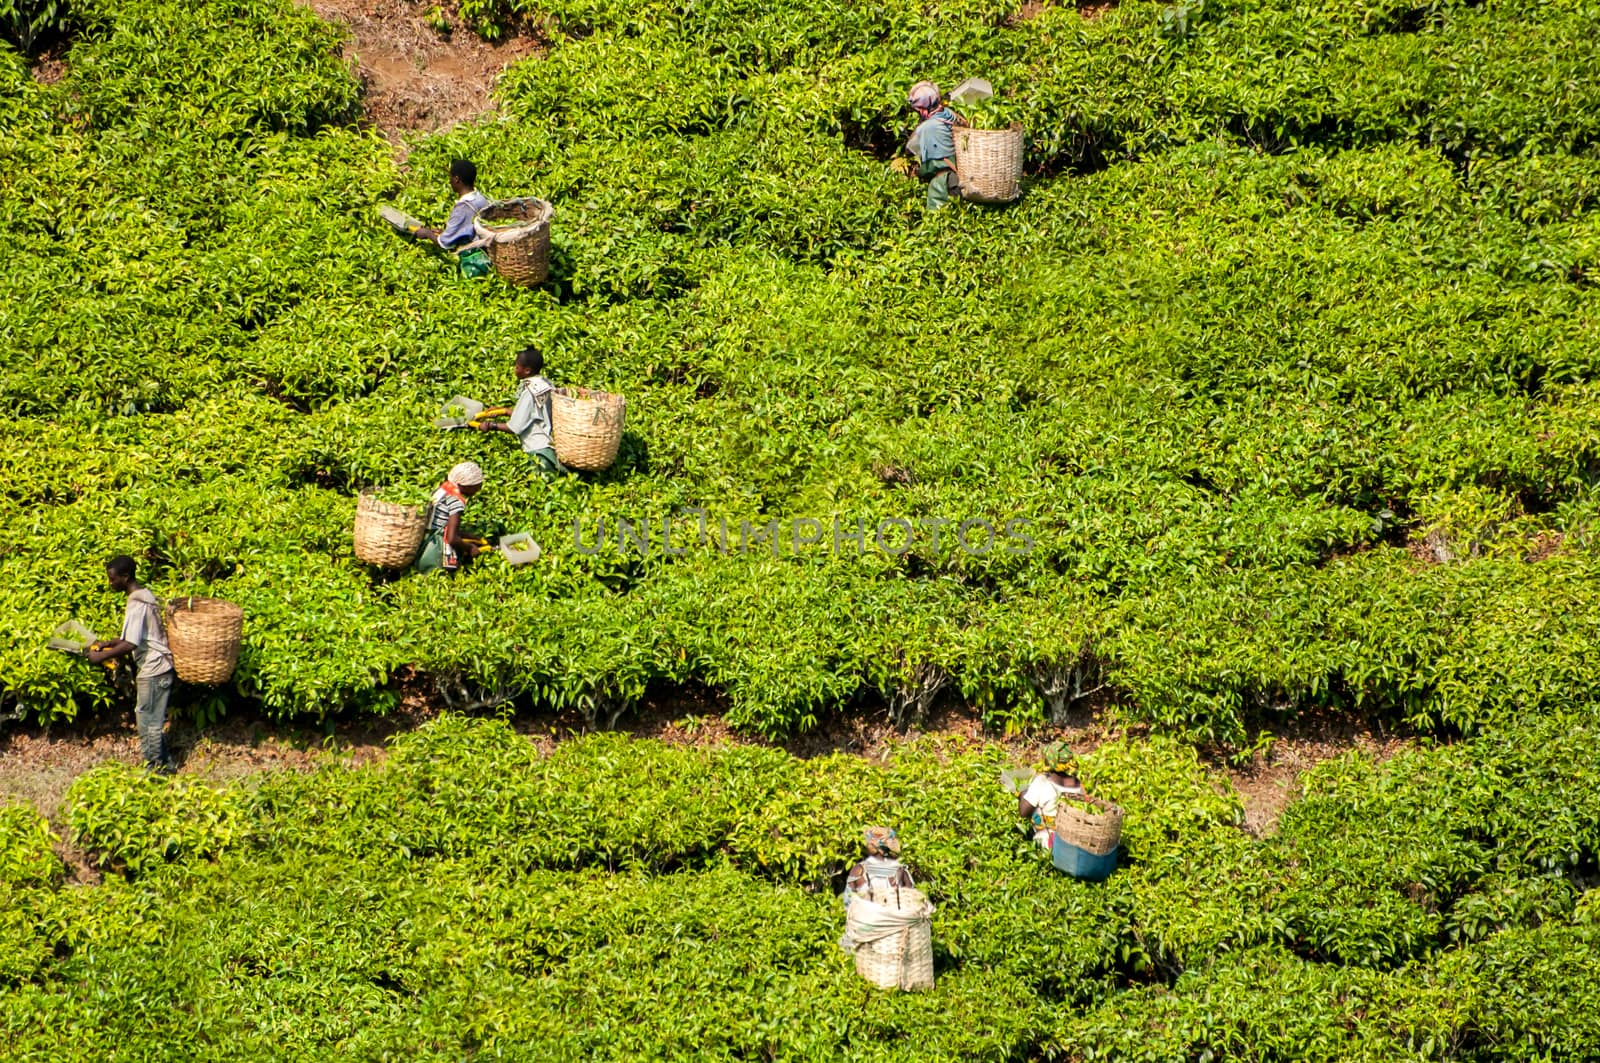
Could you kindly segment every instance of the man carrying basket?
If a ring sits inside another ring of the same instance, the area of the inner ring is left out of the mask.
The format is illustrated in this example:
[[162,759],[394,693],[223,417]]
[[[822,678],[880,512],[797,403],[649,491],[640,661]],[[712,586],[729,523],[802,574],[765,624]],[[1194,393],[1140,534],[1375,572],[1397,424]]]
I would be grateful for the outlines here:
[[450,188],[457,196],[444,227],[439,229],[421,225],[407,225],[406,230],[414,239],[433,243],[442,250],[458,252],[458,265],[463,276],[473,278],[487,275],[491,268],[487,253],[480,247],[471,246],[477,238],[473,222],[477,215],[490,204],[490,200],[475,188],[477,172],[475,164],[469,160],[457,159],[450,163],[448,175]]
[[148,769],[161,774],[170,774],[176,769],[168,754],[164,729],[168,705],[174,679],[174,665],[157,601],[150,591],[136,581],[136,562],[129,555],[117,555],[106,562],[105,571],[110,590],[128,596],[120,638],[93,643],[86,656],[91,663],[97,664],[130,654],[136,666],[136,721],[142,755]]
[[517,437],[523,449],[541,473],[547,477],[567,472],[558,459],[552,444],[552,424],[551,397],[555,387],[542,375],[543,363],[542,353],[530,345],[518,353],[514,359],[513,372],[517,380],[517,399],[507,421],[487,420],[476,422],[477,430],[506,432]]

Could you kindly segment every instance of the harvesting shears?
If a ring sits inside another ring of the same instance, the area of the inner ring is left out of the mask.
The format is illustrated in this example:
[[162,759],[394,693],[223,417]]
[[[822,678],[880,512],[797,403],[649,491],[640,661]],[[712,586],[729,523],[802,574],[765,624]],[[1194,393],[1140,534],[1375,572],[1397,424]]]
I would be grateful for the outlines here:
[[446,430],[465,429],[476,429],[489,420],[507,417],[512,413],[512,407],[487,407],[481,402],[462,396],[456,396],[441,407],[439,415],[434,422],[435,427]]
[[397,231],[405,235],[414,237],[419,229],[423,228],[423,222],[416,218],[389,205],[382,205],[378,212],[382,219]]
[[[47,648],[76,656],[87,658],[89,651],[99,645],[100,641],[95,633],[76,621],[67,621],[56,628],[47,644]],[[114,658],[101,662],[101,666],[109,672],[115,672],[117,662]]]
[[[531,534],[526,531],[500,536],[493,549],[508,562],[512,565],[521,565],[537,560],[541,552],[537,543],[533,541]],[[476,554],[481,555],[490,551],[491,547],[488,537],[466,536],[460,541],[473,545]]]

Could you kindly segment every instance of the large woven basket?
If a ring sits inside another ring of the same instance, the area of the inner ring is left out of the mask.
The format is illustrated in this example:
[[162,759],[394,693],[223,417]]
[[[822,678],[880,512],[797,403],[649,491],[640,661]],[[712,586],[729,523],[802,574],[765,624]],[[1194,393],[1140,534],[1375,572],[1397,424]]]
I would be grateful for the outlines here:
[[424,508],[383,502],[370,495],[363,494],[358,501],[354,530],[354,550],[358,560],[384,568],[399,569],[410,565],[417,555],[425,536],[427,520]]
[[242,637],[243,611],[238,605],[219,599],[190,597],[170,600],[166,605],[165,626],[177,676],[187,683],[209,685],[225,683],[231,678],[237,662]]
[[956,167],[961,196],[969,200],[984,203],[1007,203],[1020,197],[1020,178],[1022,173],[1024,140],[1020,125],[1006,130],[985,130],[959,126],[954,130]]
[[530,197],[497,201],[484,208],[474,219],[474,229],[496,272],[509,283],[536,288],[548,278],[550,231],[553,206],[545,200]]
[[[879,988],[913,991],[934,989],[934,967],[931,937],[931,918],[924,918],[896,934],[857,946],[855,950],[855,964],[858,975]],[[915,910],[929,908],[925,894],[913,888],[874,889],[868,896],[871,901],[889,907],[909,907]]]
[[552,395],[552,444],[561,465],[578,470],[596,472],[610,467],[617,455],[624,423],[625,402],[622,396],[601,391],[582,388],[558,388]]
[[[1063,795],[1058,800],[1054,820],[1054,831],[1057,838],[1097,856],[1111,853],[1120,843],[1123,818],[1123,812],[1120,807],[1104,799],[1086,795]],[[1092,805],[1101,811],[1094,814],[1070,806],[1069,799]]]

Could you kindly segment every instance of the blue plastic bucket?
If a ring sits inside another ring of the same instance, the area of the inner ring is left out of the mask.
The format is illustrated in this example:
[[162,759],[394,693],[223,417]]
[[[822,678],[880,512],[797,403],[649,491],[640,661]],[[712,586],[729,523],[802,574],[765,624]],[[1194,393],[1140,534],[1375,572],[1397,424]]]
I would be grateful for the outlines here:
[[1120,846],[1114,848],[1108,853],[1101,855],[1091,853],[1079,846],[1063,841],[1052,833],[1052,862],[1057,869],[1075,877],[1090,881],[1104,881],[1116,867]]

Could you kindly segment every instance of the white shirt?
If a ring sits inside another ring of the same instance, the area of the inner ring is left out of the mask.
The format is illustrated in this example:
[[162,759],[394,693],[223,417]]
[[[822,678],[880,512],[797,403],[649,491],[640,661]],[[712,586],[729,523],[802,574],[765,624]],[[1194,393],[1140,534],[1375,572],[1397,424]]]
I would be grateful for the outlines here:
[[1042,821],[1043,828],[1035,832],[1033,840],[1047,850],[1052,846],[1052,829],[1058,798],[1063,794],[1082,795],[1086,792],[1081,788],[1062,787],[1051,780],[1047,774],[1042,773],[1035,775],[1022,797],[1035,808]]
[[159,606],[153,594],[147,588],[141,587],[128,595],[121,635],[122,640],[132,644],[137,678],[146,679],[172,671],[173,667],[172,657],[160,616]]

